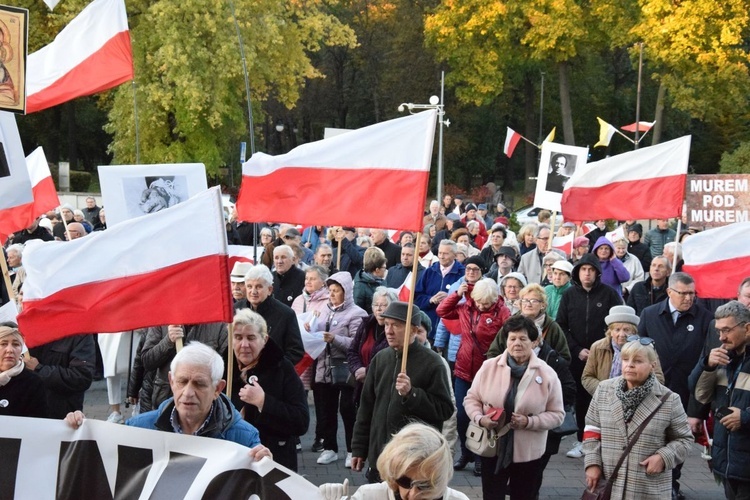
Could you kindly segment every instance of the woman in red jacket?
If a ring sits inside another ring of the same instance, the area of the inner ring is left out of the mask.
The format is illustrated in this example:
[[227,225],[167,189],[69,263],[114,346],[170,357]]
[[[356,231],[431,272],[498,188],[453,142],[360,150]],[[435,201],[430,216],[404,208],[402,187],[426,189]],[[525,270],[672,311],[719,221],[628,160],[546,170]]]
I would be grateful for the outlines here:
[[[478,281],[472,286],[464,281],[455,292],[442,301],[437,309],[438,317],[449,319],[458,319],[461,327],[461,340],[454,369],[456,402],[463,401],[477,372],[485,360],[485,355],[496,335],[510,315],[510,310],[506,307],[503,299],[499,294],[497,283],[491,279],[486,278]],[[457,408],[458,432],[461,443],[461,455],[454,464],[454,470],[461,470],[476,457],[465,447],[465,436],[469,421],[468,416],[460,403]],[[482,272],[482,258],[469,258],[465,263],[467,276],[473,272]],[[481,462],[476,459],[474,473],[477,476],[481,475]]]

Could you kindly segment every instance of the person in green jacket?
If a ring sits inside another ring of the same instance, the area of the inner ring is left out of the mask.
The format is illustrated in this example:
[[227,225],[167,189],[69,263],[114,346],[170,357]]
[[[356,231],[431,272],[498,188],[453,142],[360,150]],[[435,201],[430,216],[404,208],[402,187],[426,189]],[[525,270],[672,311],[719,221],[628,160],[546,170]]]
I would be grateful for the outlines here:
[[546,286],[545,291],[547,298],[547,307],[546,312],[547,316],[554,320],[556,318],[557,312],[563,293],[573,285],[570,282],[573,266],[569,261],[561,260],[552,264],[552,284]]

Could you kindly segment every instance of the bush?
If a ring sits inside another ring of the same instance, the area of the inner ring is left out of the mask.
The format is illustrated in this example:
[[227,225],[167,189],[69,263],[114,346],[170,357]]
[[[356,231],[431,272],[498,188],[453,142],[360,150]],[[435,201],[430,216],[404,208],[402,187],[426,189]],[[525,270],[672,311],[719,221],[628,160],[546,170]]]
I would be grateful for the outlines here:
[[737,149],[730,153],[728,152],[724,152],[721,157],[720,164],[720,174],[750,173],[750,142],[742,142]]
[[79,171],[74,171],[70,170],[70,190],[73,192],[87,192],[91,183],[92,178],[91,173],[87,172]]

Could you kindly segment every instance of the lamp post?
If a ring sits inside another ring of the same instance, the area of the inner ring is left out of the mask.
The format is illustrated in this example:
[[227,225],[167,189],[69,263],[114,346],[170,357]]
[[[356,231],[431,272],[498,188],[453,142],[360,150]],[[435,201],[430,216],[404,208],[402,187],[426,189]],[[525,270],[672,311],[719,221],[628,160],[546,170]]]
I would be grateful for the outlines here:
[[430,97],[429,104],[401,103],[398,108],[399,113],[407,110],[413,115],[415,110],[420,110],[433,109],[437,110],[438,118],[438,122],[440,123],[439,134],[438,164],[437,179],[437,201],[442,204],[443,178],[443,126],[449,127],[450,123],[450,119],[444,119],[444,104],[442,104],[442,97],[444,93],[444,71],[441,76],[441,98],[434,95]]

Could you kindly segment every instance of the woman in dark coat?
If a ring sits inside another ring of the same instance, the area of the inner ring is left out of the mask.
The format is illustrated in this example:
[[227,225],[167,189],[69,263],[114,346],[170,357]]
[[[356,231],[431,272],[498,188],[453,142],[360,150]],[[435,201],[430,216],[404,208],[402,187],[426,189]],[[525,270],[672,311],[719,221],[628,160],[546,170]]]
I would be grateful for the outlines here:
[[306,433],[309,425],[309,412],[305,392],[301,381],[290,361],[285,358],[283,352],[268,335],[266,322],[261,316],[249,309],[240,309],[235,316],[233,324],[233,348],[236,360],[233,377],[232,401],[241,412],[245,420],[257,428],[260,434],[261,443],[272,451],[275,461],[292,470],[297,471],[296,437]]
[[26,368],[21,358],[21,354],[23,346],[23,337],[17,328],[9,326],[0,326],[0,416],[36,417],[41,418],[47,418],[47,407],[45,389],[43,382],[37,374]]

